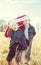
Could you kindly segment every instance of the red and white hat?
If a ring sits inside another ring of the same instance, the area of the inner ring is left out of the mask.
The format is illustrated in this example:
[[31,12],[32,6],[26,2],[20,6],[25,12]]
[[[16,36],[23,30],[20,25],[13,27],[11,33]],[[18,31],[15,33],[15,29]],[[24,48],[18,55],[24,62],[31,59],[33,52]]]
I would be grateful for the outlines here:
[[16,22],[23,22],[25,20],[29,20],[30,22],[30,18],[26,15],[21,15],[23,16],[20,16],[16,18],[15,17]]
[[20,16],[14,19],[9,23],[12,25],[18,23],[21,25],[24,20],[26,20],[30,21],[29,17],[27,15],[24,15]]

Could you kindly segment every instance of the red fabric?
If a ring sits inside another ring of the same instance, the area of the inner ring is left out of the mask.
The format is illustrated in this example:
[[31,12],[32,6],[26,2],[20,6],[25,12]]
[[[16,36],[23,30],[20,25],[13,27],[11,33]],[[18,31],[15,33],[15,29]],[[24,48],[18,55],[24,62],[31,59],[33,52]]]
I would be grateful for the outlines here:
[[23,15],[16,18],[17,19],[21,18],[27,15]]
[[[23,25],[23,21],[19,21],[18,24],[19,26]],[[19,19],[27,15],[23,15],[18,17],[15,19]]]
[[24,24],[23,23],[22,21],[17,23],[19,26]]
[[8,37],[8,31],[10,27],[10,24],[8,22],[8,27],[6,29],[4,36],[7,37]]
[[9,27],[7,27],[4,35],[6,37],[8,37],[8,33]]

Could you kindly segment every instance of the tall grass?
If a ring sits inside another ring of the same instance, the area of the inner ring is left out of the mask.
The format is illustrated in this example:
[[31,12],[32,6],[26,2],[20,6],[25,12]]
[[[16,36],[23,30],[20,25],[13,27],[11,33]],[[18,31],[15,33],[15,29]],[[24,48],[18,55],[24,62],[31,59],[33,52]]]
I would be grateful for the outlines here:
[[[30,55],[31,58],[29,64],[30,65],[41,65],[41,31],[38,31],[36,35],[33,40],[31,50],[31,57]],[[4,36],[4,32],[0,32],[0,65],[7,65],[7,63],[6,59],[9,49],[9,39],[7,40]],[[23,54],[21,64],[23,61],[23,65],[24,65],[25,60],[26,61],[24,57],[25,56],[25,52],[23,52]],[[13,65],[14,65],[15,61],[15,59],[13,59],[12,64]]]

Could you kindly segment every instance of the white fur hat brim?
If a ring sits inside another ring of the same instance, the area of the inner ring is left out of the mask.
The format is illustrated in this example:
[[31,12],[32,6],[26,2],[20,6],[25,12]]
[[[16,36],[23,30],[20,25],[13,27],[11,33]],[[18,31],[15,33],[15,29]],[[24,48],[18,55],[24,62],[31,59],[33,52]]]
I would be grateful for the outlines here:
[[10,22],[11,27],[12,25],[25,20],[29,20],[30,22],[30,18],[26,15],[22,15],[22,16],[16,18],[11,21]]

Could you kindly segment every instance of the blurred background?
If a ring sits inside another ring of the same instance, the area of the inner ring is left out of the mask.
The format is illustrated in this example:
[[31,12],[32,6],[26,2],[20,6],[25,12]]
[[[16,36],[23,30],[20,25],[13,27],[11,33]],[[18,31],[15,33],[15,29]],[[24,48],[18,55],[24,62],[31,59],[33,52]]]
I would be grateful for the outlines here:
[[30,23],[34,25],[36,29],[41,29],[41,0],[0,0],[0,26],[1,32],[3,27],[4,29],[4,25],[6,29],[9,19],[10,20],[12,20],[18,16],[26,14],[26,15],[30,17],[31,22]]
[[[32,48],[31,52],[31,56],[30,65],[41,65],[41,0],[0,0],[0,65],[7,65],[7,63],[6,58],[8,53],[9,47],[9,43],[10,39],[9,38],[5,38],[4,35],[4,33],[8,25],[8,22],[19,16],[23,15],[27,15],[30,19],[31,20],[30,23],[35,27],[36,31],[36,36],[35,36],[33,41],[32,44],[33,42],[32,46],[31,50]],[[13,60],[12,65],[14,65],[14,61]],[[25,64],[20,64],[23,65]],[[24,59],[24,57],[22,58]],[[24,55],[24,54],[23,53],[23,55]],[[26,61],[24,61],[24,62],[25,62]]]

